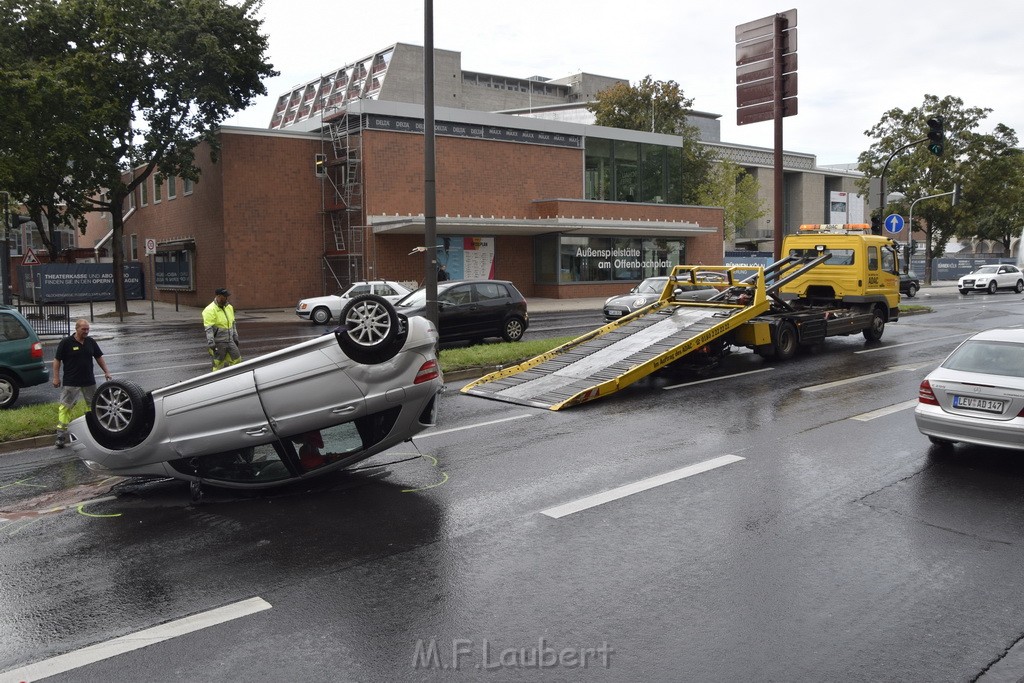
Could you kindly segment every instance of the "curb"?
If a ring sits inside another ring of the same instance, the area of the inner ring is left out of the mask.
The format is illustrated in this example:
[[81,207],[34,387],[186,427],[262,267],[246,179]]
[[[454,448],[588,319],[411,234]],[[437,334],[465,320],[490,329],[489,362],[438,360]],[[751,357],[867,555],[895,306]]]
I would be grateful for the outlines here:
[[54,446],[55,436],[51,434],[47,434],[16,440],[0,442],[0,454],[12,453],[18,451],[45,447],[48,446]]

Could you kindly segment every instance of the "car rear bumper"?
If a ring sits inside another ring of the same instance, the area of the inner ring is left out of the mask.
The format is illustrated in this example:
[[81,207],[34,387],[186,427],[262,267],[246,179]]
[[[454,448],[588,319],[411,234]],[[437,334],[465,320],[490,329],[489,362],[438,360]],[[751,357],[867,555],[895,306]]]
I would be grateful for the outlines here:
[[919,403],[915,410],[915,421],[920,432],[925,435],[954,442],[962,442],[1008,449],[1024,450],[1024,418],[1015,418],[1011,420],[992,420],[948,413],[938,406]]

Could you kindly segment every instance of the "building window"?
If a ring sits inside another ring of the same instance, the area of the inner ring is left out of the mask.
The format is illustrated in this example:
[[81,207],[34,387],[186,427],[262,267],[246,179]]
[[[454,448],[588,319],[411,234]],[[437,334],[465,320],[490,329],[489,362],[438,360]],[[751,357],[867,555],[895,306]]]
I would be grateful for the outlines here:
[[153,203],[155,204],[161,202],[162,198],[162,190],[163,178],[158,175],[154,175],[153,184]]
[[187,196],[188,195],[192,194],[194,188],[194,184],[192,180],[185,178],[183,181],[183,194]]
[[147,206],[149,202],[148,189],[148,182],[144,182],[140,185],[141,197],[141,206]]
[[650,276],[668,275],[673,267],[685,262],[685,238],[673,238],[595,237],[559,234],[540,236],[534,239],[534,263],[537,282],[546,284],[585,283],[640,280]]
[[136,208],[136,201],[134,189],[128,196],[128,209],[129,211]]
[[585,180],[584,195],[586,199],[612,201],[682,204],[682,148],[644,144],[587,137],[585,145]]
[[168,175],[166,180],[167,192],[167,196],[168,200],[176,198],[176,176],[172,175]]
[[130,244],[128,252],[130,259],[139,260],[140,258],[138,252],[138,235],[134,233],[130,235]]

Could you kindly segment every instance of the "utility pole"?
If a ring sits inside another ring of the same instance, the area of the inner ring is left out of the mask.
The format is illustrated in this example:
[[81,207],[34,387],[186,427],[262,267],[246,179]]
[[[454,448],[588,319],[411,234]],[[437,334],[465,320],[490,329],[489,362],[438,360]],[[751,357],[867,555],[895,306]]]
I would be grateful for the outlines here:
[[2,258],[0,258],[0,286],[2,286],[2,304],[11,306],[12,302],[10,287],[10,249],[9,245],[10,211],[10,196],[8,192],[4,191],[0,191],[3,198],[3,248]]

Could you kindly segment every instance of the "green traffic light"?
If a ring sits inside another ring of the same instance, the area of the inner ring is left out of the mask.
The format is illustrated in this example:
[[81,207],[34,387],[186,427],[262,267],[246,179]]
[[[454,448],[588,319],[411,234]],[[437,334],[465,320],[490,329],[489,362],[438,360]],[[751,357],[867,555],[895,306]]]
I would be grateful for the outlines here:
[[934,115],[927,119],[927,123],[929,130],[927,137],[929,141],[928,150],[936,156],[941,156],[944,150],[944,120],[942,116]]

